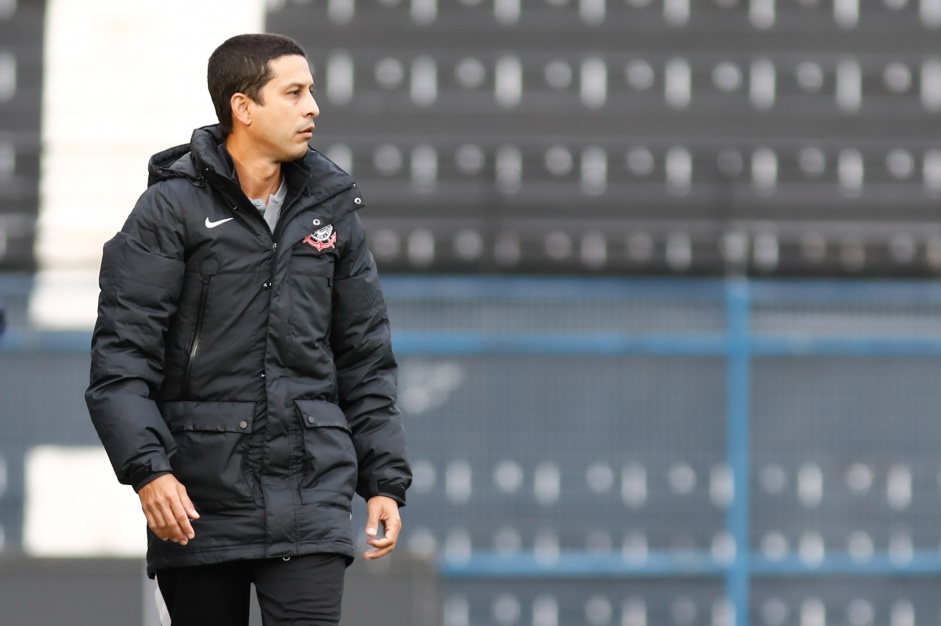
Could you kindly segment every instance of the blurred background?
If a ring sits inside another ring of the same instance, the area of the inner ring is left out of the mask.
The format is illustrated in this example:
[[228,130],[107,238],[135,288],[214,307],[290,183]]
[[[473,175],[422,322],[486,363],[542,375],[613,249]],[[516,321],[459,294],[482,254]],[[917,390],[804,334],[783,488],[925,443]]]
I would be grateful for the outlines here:
[[917,626],[941,623],[941,439],[937,425],[941,383],[941,0],[142,0],[0,0],[0,290],[9,328],[0,342],[0,622],[21,624],[157,624],[150,582],[143,577],[144,520],[132,490],[117,485],[89,422],[83,401],[101,245],[117,231],[145,185],[149,154],[187,141],[192,128],[215,121],[204,80],[207,57],[224,38],[243,32],[280,32],[294,37],[308,49],[322,112],[312,144],[354,175],[366,198],[365,219],[386,292],[400,366],[400,396],[415,474],[399,549],[389,561],[351,567],[343,624],[382,622],[390,626]]

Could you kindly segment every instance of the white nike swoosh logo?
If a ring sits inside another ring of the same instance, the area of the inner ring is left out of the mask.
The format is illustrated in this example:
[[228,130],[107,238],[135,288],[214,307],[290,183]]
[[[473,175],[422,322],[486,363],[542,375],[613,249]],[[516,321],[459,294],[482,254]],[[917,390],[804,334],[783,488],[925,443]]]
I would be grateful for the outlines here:
[[235,218],[227,218],[217,221],[213,222],[207,217],[205,221],[205,226],[210,229],[214,228],[220,225],[229,221],[233,220]]

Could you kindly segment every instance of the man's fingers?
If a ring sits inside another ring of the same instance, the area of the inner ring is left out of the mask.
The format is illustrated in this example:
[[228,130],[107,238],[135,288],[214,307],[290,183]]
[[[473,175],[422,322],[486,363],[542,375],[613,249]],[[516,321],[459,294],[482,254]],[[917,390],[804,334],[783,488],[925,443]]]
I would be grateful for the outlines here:
[[191,520],[200,518],[196,510],[194,505],[188,496],[185,486],[178,484],[177,491],[178,498],[176,502],[180,508],[175,517],[179,527],[187,539],[192,539],[196,536],[191,524]]
[[172,475],[163,475],[141,488],[139,494],[149,527],[158,538],[185,544],[195,536],[190,520],[198,518],[198,514],[185,489]]
[[179,539],[175,530],[178,526],[169,509],[155,503],[144,509],[148,522],[148,526],[158,538],[165,540],[171,540],[178,541]]
[[374,537],[378,534],[379,520],[378,511],[374,510],[368,510],[368,518],[366,524],[366,528],[365,532],[367,536]]
[[150,527],[158,537],[165,540],[171,540],[175,542],[185,543],[187,539],[187,531],[192,532],[192,527],[187,528],[189,524],[185,511],[180,503],[163,502],[156,509],[154,524]]
[[[402,523],[398,510],[398,503],[393,499],[383,496],[374,496],[367,501],[367,516],[366,533],[369,538],[366,543],[374,548],[363,555],[367,559],[374,559],[382,557],[394,550],[398,535],[402,527]],[[380,522],[383,527],[383,537],[377,536]]]
[[199,519],[199,514],[196,509],[194,504],[188,496],[185,486],[180,484],[178,489],[181,502],[189,519],[193,520],[195,519]]
[[175,540],[179,540],[181,544],[186,544],[188,540],[194,538],[195,534],[191,525],[189,516],[181,501],[178,499],[171,503],[174,524],[171,527],[171,533],[175,536]]
[[378,539],[371,539],[366,542],[374,548],[366,552],[363,556],[367,559],[377,559],[390,553],[395,549],[396,543],[396,538],[387,534],[385,537]]
[[[367,501],[367,513],[366,534],[371,537],[376,537],[381,522],[386,529],[388,533],[388,525],[391,519],[399,519],[398,508],[398,504],[390,498],[383,496],[374,496]],[[401,525],[400,520],[397,524]]]
[[402,527],[401,519],[397,516],[389,519],[385,520],[383,524],[384,528],[384,538],[391,539],[394,544],[397,540],[398,535]]
[[400,519],[396,516],[382,521],[384,530],[383,537],[379,538],[374,537],[368,540],[366,543],[374,548],[364,554],[366,559],[377,559],[391,553],[395,548],[397,542],[397,538],[402,526]]
[[369,559],[367,560],[377,559],[390,553],[394,550],[395,545],[392,541],[385,539],[380,539],[376,540],[371,540],[366,542],[373,546],[373,549],[368,551],[364,554],[364,558]]
[[163,507],[157,502],[149,501],[142,504],[142,507],[150,529],[162,539],[169,539],[164,530],[169,526],[165,517]]

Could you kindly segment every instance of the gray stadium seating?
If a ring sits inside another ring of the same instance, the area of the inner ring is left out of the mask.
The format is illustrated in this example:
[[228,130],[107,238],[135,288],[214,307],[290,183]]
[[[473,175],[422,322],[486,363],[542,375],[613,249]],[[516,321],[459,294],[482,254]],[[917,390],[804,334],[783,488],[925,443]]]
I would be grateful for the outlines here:
[[30,271],[34,269],[33,244],[38,213],[43,32],[44,2],[8,2],[0,2],[0,271]]
[[311,51],[323,114],[315,144],[354,171],[372,207],[364,214],[377,239],[380,264],[392,271],[676,274],[837,275],[936,275],[939,269],[935,217],[941,201],[941,154],[934,140],[941,107],[941,58],[937,52],[938,10],[933,1],[620,0],[385,0],[278,1],[269,2],[268,30],[297,36]]

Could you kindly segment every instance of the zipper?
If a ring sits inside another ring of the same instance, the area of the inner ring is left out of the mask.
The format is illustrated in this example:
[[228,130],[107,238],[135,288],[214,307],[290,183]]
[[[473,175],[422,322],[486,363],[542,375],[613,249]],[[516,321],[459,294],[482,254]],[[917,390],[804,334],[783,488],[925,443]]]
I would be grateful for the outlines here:
[[[269,229],[272,239],[269,289],[273,290],[275,278],[277,276],[278,260],[278,242],[284,225],[287,221],[286,217],[303,193],[299,191],[292,196],[286,199],[282,207],[280,216],[273,230]],[[306,176],[309,180],[310,175]]]
[[199,352],[201,331],[203,325],[208,298],[209,289],[212,279],[212,275],[205,275],[202,279],[200,290],[197,313],[196,317],[194,339],[190,350],[185,369],[181,387],[184,398],[189,399],[190,395],[189,385],[192,363]]
[[277,270],[278,244],[273,242],[272,247],[272,253],[270,281],[272,284],[272,289],[275,278],[277,274]]
[[[307,174],[304,184],[298,186],[292,196],[286,198],[281,210],[280,216],[276,224],[274,229],[271,229],[272,239],[275,242],[279,240],[283,226],[288,221],[287,217],[290,211],[294,206],[303,194],[303,190],[312,175]],[[282,168],[282,176],[286,175]]]

